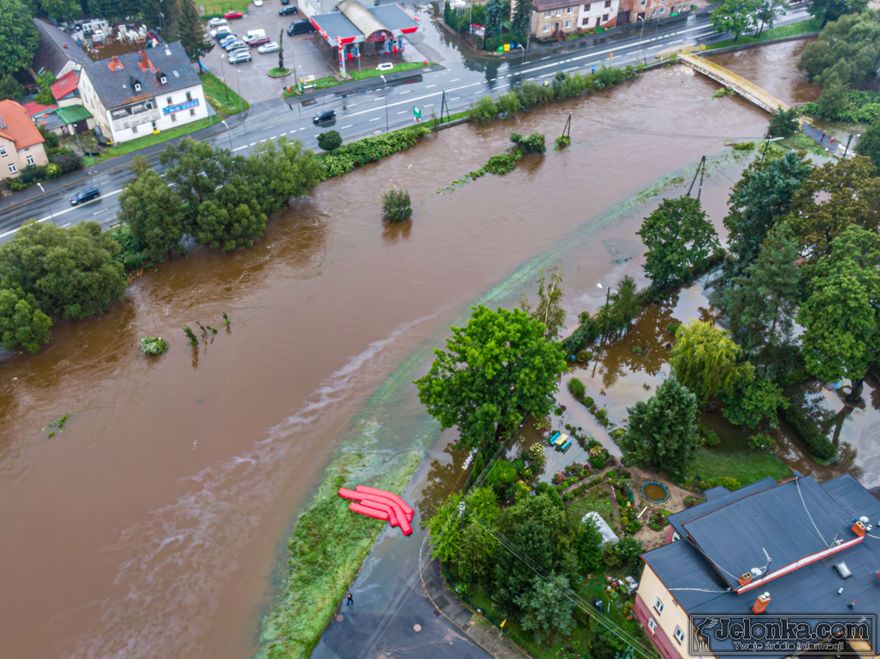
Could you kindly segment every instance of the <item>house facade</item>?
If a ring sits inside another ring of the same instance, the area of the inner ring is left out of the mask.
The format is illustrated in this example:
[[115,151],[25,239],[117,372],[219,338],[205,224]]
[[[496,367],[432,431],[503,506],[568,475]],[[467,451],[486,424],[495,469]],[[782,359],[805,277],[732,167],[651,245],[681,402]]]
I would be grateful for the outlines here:
[[31,166],[40,166],[48,164],[48,159],[43,145],[44,139],[35,125],[27,110],[17,102],[10,100],[1,100],[0,105],[0,179],[16,178],[24,168]]
[[[821,484],[811,478],[798,476],[778,485],[771,477],[732,492],[720,486],[706,491],[706,502],[670,516],[674,541],[642,555],[645,566],[632,610],[663,659],[751,654],[737,643],[760,639],[698,633],[697,628],[722,616],[751,616],[751,620],[776,625],[780,616],[797,616],[814,624],[844,617],[849,621],[866,620],[880,612],[880,536],[870,532],[880,521],[880,502],[851,476],[845,475]],[[870,657],[877,654],[876,629],[863,638],[842,642]],[[793,653],[784,650],[773,656],[786,657]],[[690,653],[702,644],[700,655]]]
[[536,39],[557,39],[566,35],[593,30],[598,27],[609,28],[616,24],[619,4],[619,0],[596,0],[592,2],[573,3],[569,0],[535,0],[531,23],[531,34]]

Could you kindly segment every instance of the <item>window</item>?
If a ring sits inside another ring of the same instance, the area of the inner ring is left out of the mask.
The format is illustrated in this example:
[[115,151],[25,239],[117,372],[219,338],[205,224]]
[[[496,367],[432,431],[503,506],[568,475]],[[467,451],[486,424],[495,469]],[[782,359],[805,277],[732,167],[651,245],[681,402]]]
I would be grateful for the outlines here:
[[546,33],[550,31],[550,26],[549,24],[545,24],[543,27],[543,32]]
[[584,17],[582,20],[582,26],[589,26],[589,21],[590,21],[589,17]]
[[567,8],[566,9],[566,14],[570,14],[569,15],[573,13],[573,7],[569,7]]
[[571,27],[571,22],[570,20],[566,20],[564,23],[564,28],[568,29],[569,28]]
[[653,618],[649,618],[648,621],[647,625],[649,630],[651,634],[654,634],[656,630],[656,623]]
[[605,0],[604,5],[605,8],[610,8],[612,3],[611,0]]
[[2,146],[0,146],[0,157],[6,157],[7,155],[6,148]]
[[664,609],[664,605],[662,601],[659,597],[656,597],[655,600],[654,605],[653,605],[658,614],[662,614],[662,613]]
[[192,93],[189,91],[187,91],[186,94],[186,99],[187,101],[191,101],[192,99]]
[[196,113],[195,109],[191,108],[189,111],[189,113],[190,117],[194,117]]
[[30,166],[34,165],[35,163],[34,157],[32,155],[28,155],[26,158],[27,165]]
[[176,113],[172,113],[170,116],[171,122],[174,123],[177,121],[177,115]]
[[14,174],[17,172],[17,168],[15,164],[9,164],[8,167],[10,174]]
[[550,17],[551,12],[549,11],[545,11],[544,13],[544,17],[545,19]]
[[138,128],[137,125],[134,125],[131,127],[132,133],[136,133],[138,132]]
[[557,17],[561,15],[561,9],[557,9],[553,15]]
[[172,103],[172,98],[171,96],[167,96],[166,99],[166,105],[171,105]]
[[677,624],[674,630],[674,636],[676,640],[680,645],[684,642],[685,635],[681,628]]
[[606,14],[602,16],[601,21],[603,23],[607,22],[609,20],[609,16],[610,15]]

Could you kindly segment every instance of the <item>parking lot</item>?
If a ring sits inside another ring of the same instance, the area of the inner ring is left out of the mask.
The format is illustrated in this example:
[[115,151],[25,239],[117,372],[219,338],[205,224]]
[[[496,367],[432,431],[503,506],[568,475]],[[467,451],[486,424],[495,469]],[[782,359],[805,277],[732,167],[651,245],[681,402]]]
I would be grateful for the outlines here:
[[[296,67],[297,76],[313,75],[317,78],[334,74],[334,68],[322,54],[322,49],[313,42],[314,35],[300,35],[291,37],[286,34],[286,28],[293,22],[303,17],[299,14],[279,16],[278,12],[283,6],[279,0],[265,0],[262,8],[250,4],[244,18],[229,21],[229,28],[241,37],[249,30],[264,29],[268,38],[284,46],[284,63],[287,68]],[[252,103],[280,97],[283,87],[295,84],[293,75],[285,78],[275,79],[269,77],[266,71],[278,65],[278,53],[259,54],[256,48],[251,49],[252,61],[233,65],[226,61],[227,53],[212,39],[216,46],[202,59],[206,67],[247,100]],[[283,42],[277,42],[281,32]],[[295,0],[291,0],[290,6],[295,6]]]

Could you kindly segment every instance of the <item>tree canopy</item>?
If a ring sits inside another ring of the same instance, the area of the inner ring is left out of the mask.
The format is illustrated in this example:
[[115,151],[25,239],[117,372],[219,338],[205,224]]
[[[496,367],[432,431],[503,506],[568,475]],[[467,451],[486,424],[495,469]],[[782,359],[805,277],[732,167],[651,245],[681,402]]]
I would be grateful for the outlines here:
[[773,224],[790,211],[793,196],[800,188],[812,169],[811,165],[794,151],[787,151],[784,156],[755,161],[745,170],[734,186],[728,202],[729,212],[723,221],[729,233],[728,241],[730,252],[736,256],[738,269],[743,268],[756,258]]
[[767,12],[763,10],[764,4],[763,0],[722,0],[716,6],[710,17],[712,25],[720,32],[733,32],[735,41],[746,31],[757,28],[761,23],[762,17],[766,22]]
[[[828,24],[822,31],[819,37],[804,49],[798,66],[810,77],[821,83],[824,87],[834,80],[846,86],[859,87],[868,87],[876,80],[878,62],[880,62],[880,14],[873,11],[867,11],[860,14],[846,15],[836,21],[837,15],[831,18],[834,22]],[[842,0],[822,0],[834,5]],[[864,7],[864,0],[854,0],[859,3]],[[843,0],[844,3],[853,0]]]
[[715,230],[698,200],[685,196],[672,199],[665,199],[644,221],[638,233],[646,249],[644,270],[654,284],[662,289],[682,282],[697,269],[703,266],[708,259],[719,247]]
[[821,19],[823,27],[830,21],[834,21],[847,14],[856,14],[863,11],[868,4],[868,0],[810,0],[809,12],[815,17]]
[[213,46],[211,42],[205,40],[204,32],[194,0],[179,0],[180,8],[180,16],[177,25],[177,36],[190,60],[195,61],[210,51]]
[[690,324],[680,326],[676,333],[676,340],[670,356],[670,364],[677,381],[691,390],[701,401],[706,402],[718,396],[730,393],[739,382],[751,380],[753,367],[747,362],[741,362],[742,352],[740,348],[730,337],[726,331],[708,322],[697,320]]
[[871,160],[875,167],[880,171],[880,121],[874,121],[861,136],[856,145],[856,153]]
[[33,23],[30,8],[20,0],[0,0],[0,74],[14,73],[21,70],[30,68],[39,43],[39,35]]
[[648,401],[640,401],[628,410],[628,426],[620,441],[626,455],[637,463],[655,467],[678,481],[685,478],[692,463],[695,451],[698,445],[697,422],[698,405],[697,398],[689,389],[678,382],[674,376],[664,381]]
[[21,292],[0,286],[0,348],[6,351],[23,350],[30,353],[36,353],[42,344],[46,343],[50,339],[52,322],[48,316],[40,310],[32,296],[25,296]]
[[563,295],[562,282],[562,274],[555,268],[550,274],[549,283],[546,278],[546,274],[543,269],[539,275],[537,295],[539,299],[534,310],[526,297],[521,300],[520,307],[533,318],[543,323],[545,327],[545,336],[549,339],[556,339],[565,321],[566,312],[561,303]]
[[54,318],[80,319],[103,312],[122,297],[127,282],[122,267],[114,258],[119,249],[118,243],[102,231],[99,224],[91,222],[77,224],[67,229],[62,229],[51,224],[31,222],[23,225],[11,241],[0,246],[0,281],[7,287],[20,290],[33,297],[40,310]]
[[460,434],[459,443],[468,448],[486,446],[494,440],[497,426],[506,431],[516,430],[527,414],[543,418],[551,408],[559,377],[565,367],[564,356],[560,348],[545,339],[545,326],[519,309],[508,310],[500,308],[495,311],[477,305],[465,327],[454,327],[444,350],[435,349],[435,359],[428,373],[416,382],[421,402],[444,429],[456,426]]

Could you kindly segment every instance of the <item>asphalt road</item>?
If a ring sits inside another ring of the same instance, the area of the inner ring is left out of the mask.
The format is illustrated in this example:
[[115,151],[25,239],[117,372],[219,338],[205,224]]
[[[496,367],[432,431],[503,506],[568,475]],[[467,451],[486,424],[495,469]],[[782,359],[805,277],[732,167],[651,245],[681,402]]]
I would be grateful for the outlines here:
[[[246,117],[240,117],[224,131],[221,127],[204,140],[218,147],[229,148],[237,154],[247,154],[259,144],[282,137],[301,140],[306,147],[317,149],[316,135],[332,127],[312,125],[312,115],[319,111],[334,108],[338,117],[333,127],[348,141],[414,124],[413,105],[421,108],[423,120],[439,113],[442,94],[446,93],[447,104],[451,114],[466,109],[483,95],[500,95],[525,80],[541,81],[552,78],[557,72],[590,72],[593,67],[630,65],[644,60],[651,61],[658,51],[674,46],[700,43],[724,37],[716,33],[706,18],[692,16],[687,21],[657,32],[649,31],[642,41],[637,32],[630,38],[577,51],[480,66],[466,61],[450,63],[448,68],[426,72],[418,79],[407,84],[393,84],[355,93],[340,92],[289,105],[280,99],[254,105]],[[9,240],[22,223],[30,219],[65,226],[94,219],[106,227],[115,224],[118,208],[118,195],[131,175],[124,160],[114,158],[78,176],[64,177],[43,194],[33,189],[23,203],[14,198],[0,206],[0,241]],[[97,185],[102,192],[101,198],[82,206],[71,207],[68,200],[72,193],[86,184]],[[802,8],[779,18],[778,25],[804,20],[806,13]],[[163,145],[148,149],[147,157],[155,163]]]

